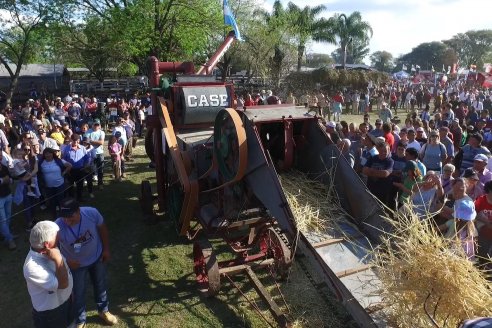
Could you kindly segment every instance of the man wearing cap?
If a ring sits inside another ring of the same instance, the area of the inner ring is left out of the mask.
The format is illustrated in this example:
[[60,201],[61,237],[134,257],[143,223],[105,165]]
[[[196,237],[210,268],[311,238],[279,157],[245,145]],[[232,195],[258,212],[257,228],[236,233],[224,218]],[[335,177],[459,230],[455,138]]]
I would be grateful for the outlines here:
[[379,118],[381,119],[383,123],[386,123],[391,122],[392,117],[393,119],[393,114],[387,103],[383,102],[382,105],[382,107],[379,114]]
[[71,296],[73,284],[73,279],[66,262],[60,251],[56,246],[57,242],[57,235],[59,228],[57,224],[51,221],[40,221],[31,229],[29,240],[31,248],[26,258],[23,269],[24,276],[32,303],[33,309],[32,314],[35,328],[61,327],[67,327],[73,322],[73,316],[71,311]]
[[488,162],[488,158],[489,157],[484,154],[477,154],[474,158],[473,167],[472,167],[477,174],[481,183],[485,186],[485,183],[492,180],[492,172],[490,171],[486,168]]
[[55,146],[57,146],[57,142],[53,139],[49,137],[47,137],[46,132],[43,128],[42,128],[37,131],[38,133],[39,142],[40,148],[40,152],[43,152],[45,148],[50,148],[54,149]]
[[390,177],[393,167],[393,161],[389,155],[389,145],[383,142],[376,145],[378,151],[378,155],[370,157],[361,171],[368,177],[367,186],[370,192],[380,200],[384,204],[390,208],[393,208],[390,198],[390,194],[392,185],[392,181]]
[[98,185],[98,188],[101,189],[103,188],[103,181],[104,159],[104,146],[105,134],[101,127],[99,119],[95,119],[93,123],[92,129],[89,130],[86,134],[91,144],[94,148],[94,155],[95,153],[94,164],[96,169]]
[[117,323],[117,318],[109,312],[108,307],[109,304],[108,299],[106,281],[106,269],[105,264],[110,258],[109,241],[108,230],[100,213],[97,209],[90,207],[80,207],[78,202],[72,198],[68,198],[61,201],[60,212],[60,218],[56,219],[56,224],[60,227],[59,236],[59,243],[61,252],[65,257],[72,273],[74,282],[73,286],[74,300],[74,305],[77,327],[85,327],[86,319],[85,299],[86,281],[88,273],[93,284],[98,313],[107,325],[113,325]]

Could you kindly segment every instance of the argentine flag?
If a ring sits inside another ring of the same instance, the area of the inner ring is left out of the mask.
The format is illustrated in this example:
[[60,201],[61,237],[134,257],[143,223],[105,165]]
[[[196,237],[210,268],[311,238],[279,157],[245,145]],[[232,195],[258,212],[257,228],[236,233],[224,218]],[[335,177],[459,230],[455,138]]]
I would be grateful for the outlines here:
[[225,25],[227,25],[231,26],[234,30],[236,38],[238,41],[242,41],[239,30],[237,24],[227,0],[224,0],[223,5],[224,17],[224,21]]

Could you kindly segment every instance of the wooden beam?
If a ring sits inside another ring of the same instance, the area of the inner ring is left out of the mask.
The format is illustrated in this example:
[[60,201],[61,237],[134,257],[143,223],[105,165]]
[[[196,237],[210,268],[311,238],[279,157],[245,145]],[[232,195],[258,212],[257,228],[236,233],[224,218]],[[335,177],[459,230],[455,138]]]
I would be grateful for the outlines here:
[[346,239],[340,238],[332,238],[334,239],[330,239],[315,243],[314,243],[311,245],[315,248],[317,248],[334,244],[339,243],[344,241]]
[[352,275],[359,272],[365,271],[373,267],[371,266],[373,265],[364,265],[354,268],[341,271],[336,273],[336,274],[338,278],[342,278],[347,276]]

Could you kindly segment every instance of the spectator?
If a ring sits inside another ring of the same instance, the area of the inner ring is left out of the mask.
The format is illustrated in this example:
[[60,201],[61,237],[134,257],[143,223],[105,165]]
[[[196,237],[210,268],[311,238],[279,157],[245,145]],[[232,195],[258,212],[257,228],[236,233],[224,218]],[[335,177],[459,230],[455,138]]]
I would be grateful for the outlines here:
[[449,163],[445,165],[444,165],[441,177],[441,184],[443,188],[445,196],[446,195],[448,195],[451,191],[452,183],[454,179],[455,178],[451,175],[454,173],[455,169],[454,165]]
[[422,177],[420,172],[415,161],[407,161],[402,171],[406,175],[402,182],[393,182],[393,185],[400,190],[398,201],[399,207],[409,200],[411,195],[412,195],[412,191],[413,185],[422,180]]
[[473,169],[474,168],[469,168],[464,171],[463,176],[466,182],[466,194],[473,200],[477,199],[477,198],[483,194],[483,185],[480,183],[479,178],[477,174]]
[[[475,206],[477,214],[477,218],[476,225],[478,231],[479,241],[478,246],[479,244],[478,253],[481,259],[485,259],[492,258],[492,240],[489,238],[492,234],[492,181],[488,181],[484,187],[484,194],[475,200]],[[492,265],[489,262],[488,266]]]
[[446,149],[444,145],[439,141],[439,135],[437,131],[431,131],[430,135],[430,139],[428,143],[424,144],[419,153],[419,157],[427,169],[436,172],[440,173],[443,165],[447,157]]
[[419,152],[421,148],[421,144],[414,138],[416,137],[415,130],[412,128],[407,130],[408,143],[407,144],[407,149],[412,148]]
[[393,118],[393,114],[390,108],[389,109],[387,103],[383,102],[382,105],[382,107],[379,114],[379,118],[381,119],[383,123],[390,123],[392,118]]
[[31,247],[24,263],[23,271],[33,308],[32,314],[34,323],[34,327],[39,328],[54,327],[69,327],[73,321],[73,316],[71,310],[71,297],[73,285],[73,279],[70,273],[66,262],[57,246],[57,233],[59,229],[58,225],[50,221],[41,221],[34,226],[30,233],[29,241]]
[[444,233],[444,237],[451,239],[458,238],[460,241],[466,255],[470,260],[474,260],[475,254],[475,245],[476,230],[473,221],[476,216],[475,206],[473,200],[465,194],[466,184],[465,180],[461,178],[458,178],[453,181],[452,188],[452,194],[454,199],[454,203],[452,208],[445,206],[441,213],[450,219],[444,224],[439,226],[439,230]]
[[416,128],[416,136],[415,140],[419,142],[420,146],[424,145],[428,141],[426,136],[425,131],[423,127],[420,126]]
[[447,156],[445,161],[444,162],[445,164],[450,163],[454,160],[454,148],[453,141],[449,138],[448,133],[449,135],[449,128],[445,127],[441,127],[439,130],[439,138],[441,143],[445,146],[446,150],[446,154]]
[[61,132],[61,125],[59,121],[55,120],[53,123],[53,129],[50,134],[50,138],[54,139],[57,142],[58,146],[61,146],[64,142],[65,135]]
[[418,153],[416,149],[414,148],[410,148],[407,146],[405,153],[406,160],[412,160],[416,162],[419,169],[421,171],[421,175],[424,176],[425,176],[427,170],[425,166],[418,158]]
[[62,157],[66,162],[70,163],[72,167],[69,172],[68,179],[70,186],[69,192],[72,196],[74,194],[73,189],[73,184],[76,184],[76,197],[79,202],[82,198],[82,195],[84,179],[87,174],[87,170],[89,166],[90,160],[85,147],[81,147],[80,142],[80,136],[77,134],[73,134],[71,138],[71,143],[69,147],[62,151]]
[[122,147],[120,143],[118,143],[118,137],[116,136],[111,136],[108,145],[108,150],[112,160],[113,174],[116,181],[121,181],[121,173],[122,175],[121,169]]
[[392,185],[390,175],[392,171],[394,162],[389,156],[389,145],[383,142],[378,144],[376,147],[379,154],[370,158],[369,159],[363,168],[363,174],[368,177],[367,185],[370,192],[375,196],[385,205],[391,208],[390,191]]
[[480,134],[472,134],[469,139],[467,144],[457,153],[455,157],[454,164],[457,170],[454,175],[456,176],[463,173],[465,169],[472,167],[475,156],[479,154],[483,154],[490,158],[491,155],[490,151],[485,147],[481,145],[483,138]]
[[473,167],[472,167],[477,174],[482,185],[485,185],[485,183],[492,180],[492,172],[487,169],[486,167],[488,162],[488,157],[483,154],[479,154],[474,157]]
[[382,137],[384,134],[384,132],[382,128],[382,120],[378,118],[375,122],[375,129],[371,130],[369,133],[373,136],[377,138],[378,137]]
[[45,148],[38,165],[39,171],[38,178],[45,187],[46,197],[48,201],[49,208],[54,218],[56,218],[56,207],[60,205],[61,201],[64,197],[65,185],[65,178],[72,168],[71,164],[59,158],[58,155],[59,147],[57,146],[54,148]]
[[96,301],[98,314],[107,325],[115,325],[118,321],[116,317],[108,311],[109,305],[106,282],[106,273],[105,264],[110,258],[109,240],[108,231],[102,216],[97,209],[90,207],[80,207],[78,202],[72,198],[67,198],[62,201],[60,209],[60,216],[55,222],[60,227],[59,236],[59,244],[62,253],[65,257],[72,273],[74,283],[73,285],[74,307],[77,325],[82,326],[86,323],[86,313],[85,300],[86,282],[87,274],[89,274],[94,288],[94,294]]
[[11,181],[10,176],[8,165],[5,165],[3,160],[4,152],[0,152],[0,161],[3,161],[0,165],[0,228],[0,232],[9,250],[13,250],[17,248],[14,239],[14,237],[10,230],[11,213],[12,203],[12,198],[10,186]]
[[428,171],[426,175],[422,180],[422,182],[419,182],[413,185],[412,190],[412,207],[415,213],[422,219],[428,218],[432,217],[435,213],[437,209],[437,201],[442,198],[444,194],[442,185],[438,175],[433,171]]
[[99,119],[95,119],[93,123],[93,127],[86,134],[95,150],[95,155],[94,162],[95,168],[97,175],[98,189],[101,190],[103,189],[103,184],[104,162],[104,146],[105,134],[101,127]]
[[355,161],[354,156],[350,150],[351,142],[349,139],[345,138],[338,141],[337,146],[340,151],[341,155],[344,156],[347,161],[352,168],[354,167],[354,163]]
[[82,146],[86,149],[89,159],[89,163],[86,169],[85,179],[90,198],[94,198],[93,189],[94,164],[95,154],[95,148],[92,146],[88,137],[83,137],[82,140]]
[[[142,138],[142,134],[144,129],[145,123],[145,113],[144,108],[146,108],[142,105],[140,105],[137,113],[136,128],[136,133],[137,133],[139,138]],[[245,106],[249,106],[247,105],[245,104]]]

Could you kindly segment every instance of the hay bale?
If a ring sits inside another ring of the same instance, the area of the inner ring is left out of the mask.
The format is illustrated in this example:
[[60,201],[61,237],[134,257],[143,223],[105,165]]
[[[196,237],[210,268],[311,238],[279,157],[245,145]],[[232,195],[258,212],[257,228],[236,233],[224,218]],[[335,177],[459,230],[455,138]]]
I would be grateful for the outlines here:
[[456,327],[462,320],[479,316],[492,316],[492,284],[487,280],[485,272],[478,269],[472,262],[468,260],[459,242],[447,240],[426,220],[420,220],[409,208],[407,216],[399,215],[397,220],[389,220],[394,227],[394,233],[386,236],[382,245],[374,251],[374,263],[378,270],[378,275],[382,285],[381,295],[388,308],[389,321],[400,327],[435,327],[434,320],[438,327]]

